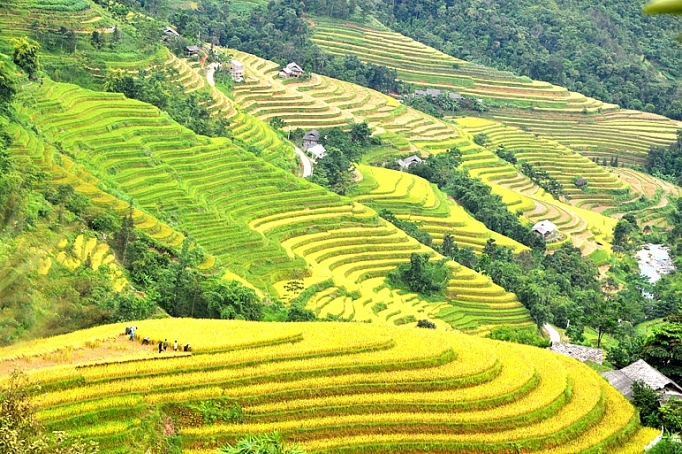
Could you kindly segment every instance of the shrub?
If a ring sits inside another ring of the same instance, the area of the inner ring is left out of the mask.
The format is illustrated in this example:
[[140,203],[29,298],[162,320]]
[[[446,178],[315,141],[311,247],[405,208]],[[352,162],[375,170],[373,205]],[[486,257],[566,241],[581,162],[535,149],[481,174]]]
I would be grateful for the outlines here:
[[417,326],[417,327],[422,328],[431,329],[435,329],[436,327],[435,323],[432,322],[426,319],[422,319],[418,321]]

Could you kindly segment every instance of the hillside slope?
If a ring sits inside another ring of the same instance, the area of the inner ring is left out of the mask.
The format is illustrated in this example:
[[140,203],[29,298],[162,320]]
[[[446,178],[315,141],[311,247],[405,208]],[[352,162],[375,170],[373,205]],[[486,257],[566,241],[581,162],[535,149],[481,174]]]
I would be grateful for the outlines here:
[[[203,267],[228,270],[270,294],[283,293],[286,281],[303,278],[307,287],[333,278],[332,288],[312,298],[309,304],[323,316],[329,313],[349,319],[401,323],[435,315],[444,307],[445,301],[438,304],[429,303],[412,294],[400,294],[384,287],[383,276],[400,263],[406,262],[413,252],[434,252],[378,218],[373,210],[302,180],[255,157],[223,139],[209,140],[182,129],[154,107],[113,94],[92,92],[73,86],[46,81],[41,87],[29,87],[25,96],[34,97],[36,105],[22,110],[51,142],[56,143],[84,169],[105,179],[111,189],[133,198],[137,208],[190,234],[212,257]],[[531,324],[530,318],[515,298],[484,277],[452,262],[453,269],[450,323],[462,329],[486,331],[491,324],[510,323]],[[75,188],[90,196],[91,185]],[[379,313],[371,308],[380,303],[383,308]]]
[[[194,354],[153,353],[154,345],[107,356],[116,343],[132,345],[122,334],[124,324],[110,325],[0,350],[0,371],[28,363],[39,356],[45,359],[30,366],[29,376],[41,380],[42,391],[35,396],[39,420],[52,430],[69,430],[73,434],[98,441],[104,453],[138,450],[152,421],[165,414],[175,417],[172,432],[180,434],[183,452],[207,453],[246,434],[279,431],[287,442],[298,442],[308,452],[406,452],[443,451],[508,452],[575,453],[582,452],[639,453],[657,432],[640,428],[635,409],[599,375],[575,360],[540,349],[438,331],[350,324],[287,324],[177,319],[136,322],[138,338],[151,337],[152,344],[164,338],[192,344]],[[237,405],[241,410],[230,417],[223,413],[211,422],[201,418],[206,408],[228,408]],[[72,360],[60,360],[63,349],[72,349]],[[96,360],[79,365],[79,356]]]

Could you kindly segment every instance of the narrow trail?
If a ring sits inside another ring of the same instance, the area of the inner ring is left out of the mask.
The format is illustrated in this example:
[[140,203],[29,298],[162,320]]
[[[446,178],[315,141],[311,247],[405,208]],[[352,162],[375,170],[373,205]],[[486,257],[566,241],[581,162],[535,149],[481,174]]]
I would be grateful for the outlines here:
[[303,165],[303,173],[302,177],[305,178],[311,175],[312,175],[312,165],[309,158],[308,157],[299,147],[295,146],[295,150],[301,161]]
[[206,76],[208,83],[211,87],[215,87],[215,83],[214,76],[216,70],[219,64],[217,63],[212,63],[208,66],[208,70]]
[[553,326],[549,324],[545,324],[544,327],[547,331],[550,337],[552,344],[559,343],[561,342],[560,334],[559,333]]

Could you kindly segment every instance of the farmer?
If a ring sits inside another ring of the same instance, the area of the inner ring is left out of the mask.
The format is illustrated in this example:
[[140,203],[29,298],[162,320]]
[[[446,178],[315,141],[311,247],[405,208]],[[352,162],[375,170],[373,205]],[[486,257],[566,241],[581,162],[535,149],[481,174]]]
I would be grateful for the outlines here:
[[188,342],[184,347],[184,351],[187,352],[191,350],[190,344]]
[[175,339],[173,347],[173,351],[176,352],[178,351],[178,341],[176,340]]
[[163,343],[160,341],[158,345],[158,349],[159,353],[161,353],[163,348]]
[[163,344],[163,351],[166,351],[168,346],[168,342],[167,339],[164,339]]
[[131,327],[130,330],[130,341],[134,341],[135,337],[135,335],[136,327]]

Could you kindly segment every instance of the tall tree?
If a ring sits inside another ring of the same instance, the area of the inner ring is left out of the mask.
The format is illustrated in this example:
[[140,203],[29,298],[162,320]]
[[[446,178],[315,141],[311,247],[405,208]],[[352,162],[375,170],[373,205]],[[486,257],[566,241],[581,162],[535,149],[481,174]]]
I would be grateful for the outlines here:
[[12,39],[11,43],[13,47],[13,59],[14,63],[25,71],[31,79],[34,77],[36,73],[40,68],[39,53],[41,45],[25,36],[20,38]]

